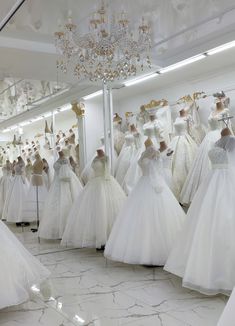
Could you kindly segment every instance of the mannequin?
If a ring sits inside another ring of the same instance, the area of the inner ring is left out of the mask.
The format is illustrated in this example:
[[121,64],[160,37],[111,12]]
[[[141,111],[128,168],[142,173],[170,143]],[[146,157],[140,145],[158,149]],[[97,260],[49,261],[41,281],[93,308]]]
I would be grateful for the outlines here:
[[75,135],[72,129],[69,130],[69,135],[68,140],[70,144],[75,144]]
[[11,172],[12,170],[12,166],[9,160],[6,160],[6,163],[2,168],[3,175],[0,180],[0,220],[2,217],[3,207],[6,200],[7,194],[10,188],[10,187],[12,180]]
[[104,255],[109,259],[130,264],[137,264],[144,265],[148,267],[164,265],[171,249],[178,231],[180,230],[184,221],[185,215],[182,209],[162,177],[162,168],[160,154],[158,150],[154,147],[152,139],[148,137],[144,144],[145,148],[138,162],[142,171],[142,175],[124,204],[117,217],[106,246]]
[[122,118],[116,113],[113,119],[113,125],[114,131],[113,129],[114,135],[114,147],[117,153],[117,155],[119,155],[121,151],[123,145],[125,141],[124,133],[121,130]]
[[62,150],[58,152],[59,158],[54,164],[54,178],[49,191],[48,195],[46,199],[42,216],[39,227],[39,237],[45,239],[61,239],[65,228],[67,223],[69,212],[74,201],[77,197],[82,189],[82,187],[78,179],[72,170],[67,159],[64,154]]
[[162,173],[166,183],[167,183],[168,187],[172,190],[174,189],[173,185],[172,170],[172,158],[173,150],[169,149],[165,141],[161,141],[159,150],[160,152],[160,156],[162,160],[163,168]]
[[[25,166],[24,162],[20,156],[19,156],[14,166],[15,175],[13,179],[4,204],[3,211],[3,218],[7,220],[7,222],[12,223],[17,223],[17,227],[18,226],[22,225],[22,221],[23,222],[28,222],[22,219],[22,214],[23,204],[26,198],[28,189],[28,182],[25,176]],[[25,223],[26,226],[29,223]]]
[[172,157],[172,169],[173,181],[174,193],[177,199],[179,199],[181,191],[193,162],[197,149],[197,144],[190,135],[188,131],[189,130],[188,126],[188,122],[187,115],[185,118],[185,111],[181,104],[179,107],[179,117],[177,117],[174,123],[175,136],[171,139],[170,148],[174,151]]
[[93,160],[91,166],[93,170],[93,176],[86,185],[74,203],[70,212],[65,230],[62,239],[62,245],[77,247],[90,247],[95,248],[98,250],[103,250],[110,233],[117,214],[124,203],[126,197],[118,182],[110,175],[108,167],[108,159],[103,149],[97,149],[97,155]]
[[157,110],[156,106],[155,108],[146,109],[149,114],[149,123],[148,121],[145,125],[144,123],[143,129],[144,135],[152,139],[153,143],[157,149],[159,146],[159,142],[163,140],[165,140],[164,135],[164,126],[161,121],[157,118],[157,113],[156,115]]
[[32,163],[30,159],[31,158],[27,158],[27,163],[25,167],[25,172],[27,180],[30,182],[31,178],[32,170]]
[[179,234],[165,266],[164,269],[182,278],[182,285],[187,288],[200,292],[207,295],[216,295],[221,293],[225,295],[229,295],[234,287],[235,273],[235,240],[233,231],[235,228],[234,220],[235,210],[234,200],[235,196],[235,190],[234,186],[235,182],[234,164],[229,159],[228,150],[235,151],[230,146],[230,140],[235,138],[230,135],[230,131],[226,128],[222,133],[222,137],[208,152],[208,154],[212,167],[198,189],[194,197],[187,213],[187,218],[182,230]]
[[[39,220],[41,216],[43,209],[45,200],[47,196],[47,189],[44,183],[42,174],[43,172],[43,162],[39,153],[35,153],[35,160],[32,166],[32,175],[29,189],[25,200],[23,204],[22,215],[22,220],[29,222],[37,221],[37,229],[39,225]],[[35,231],[37,230],[36,228]]]

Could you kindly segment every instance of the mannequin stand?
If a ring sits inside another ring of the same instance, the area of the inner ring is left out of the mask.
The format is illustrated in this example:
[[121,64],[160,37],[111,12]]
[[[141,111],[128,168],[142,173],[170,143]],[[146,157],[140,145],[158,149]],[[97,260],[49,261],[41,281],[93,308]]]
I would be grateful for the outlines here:
[[[36,211],[37,215],[36,226],[38,227],[34,228],[31,228],[31,230],[33,233],[38,232],[39,226],[39,200],[38,196],[39,198],[38,193],[38,185],[34,186],[36,187]],[[40,244],[40,239],[38,236],[38,241]]]

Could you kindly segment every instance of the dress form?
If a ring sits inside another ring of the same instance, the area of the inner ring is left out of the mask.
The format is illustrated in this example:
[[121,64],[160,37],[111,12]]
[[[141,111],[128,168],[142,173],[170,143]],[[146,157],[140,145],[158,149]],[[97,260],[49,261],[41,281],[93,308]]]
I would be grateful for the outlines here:
[[151,113],[149,117],[149,121],[143,126],[143,132],[146,137],[151,138],[152,141],[155,147],[158,148],[159,146],[159,142],[165,139],[163,133],[164,135],[163,125],[159,119],[157,117],[156,113]]

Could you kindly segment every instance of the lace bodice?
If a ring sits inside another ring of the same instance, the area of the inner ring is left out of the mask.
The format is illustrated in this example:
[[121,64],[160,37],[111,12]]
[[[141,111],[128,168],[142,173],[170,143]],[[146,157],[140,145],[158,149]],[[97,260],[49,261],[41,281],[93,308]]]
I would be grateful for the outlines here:
[[62,165],[66,165],[67,164],[68,166],[68,161],[65,157],[64,159],[59,159],[54,163],[53,167],[54,169],[56,174],[58,174],[60,169]]
[[15,173],[15,175],[22,175],[24,172],[25,167],[24,163],[16,163],[14,167]]
[[178,136],[183,135],[187,133],[187,120],[183,118],[178,117],[178,119],[177,117],[174,123],[175,135]]
[[214,130],[219,129],[223,127],[223,122],[218,120],[223,119],[221,118],[225,117],[229,116],[229,110],[228,108],[224,108],[223,110],[219,112],[213,111],[210,114],[208,118],[208,124],[211,130]]
[[105,176],[106,171],[107,157],[102,158],[96,157],[95,157],[91,165],[92,168],[94,172],[94,176],[96,177],[101,176]]
[[214,168],[222,168],[227,166],[228,164],[228,158],[227,153],[224,149],[214,146],[210,151],[209,149],[208,155],[213,169]]

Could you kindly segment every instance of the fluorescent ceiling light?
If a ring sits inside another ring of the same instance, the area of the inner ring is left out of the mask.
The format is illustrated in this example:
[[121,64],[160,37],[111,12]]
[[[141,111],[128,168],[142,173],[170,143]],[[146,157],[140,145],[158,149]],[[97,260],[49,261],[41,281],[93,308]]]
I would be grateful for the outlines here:
[[43,115],[45,119],[46,118],[53,116],[52,115],[52,113],[50,112],[48,113],[47,113]]
[[26,121],[19,124],[21,127],[31,124],[30,123],[29,121],[28,121]]
[[9,128],[12,130],[15,130],[19,127],[17,126],[13,126]]
[[192,63],[196,62],[205,58],[206,56],[206,54],[200,54],[195,56],[194,56],[185,60],[178,62],[167,67],[160,69],[160,71],[159,71],[161,74],[177,69]]
[[84,100],[88,100],[103,94],[103,92],[104,91],[100,90],[99,91],[92,93],[83,97]]
[[70,105],[72,104],[68,104],[66,105],[62,107],[61,106],[60,112],[62,112],[70,110],[72,106]]
[[12,131],[8,128],[7,128],[3,130],[2,129],[2,133],[6,133]]
[[158,73],[155,72],[155,73],[147,75],[134,79],[124,82],[124,84],[126,87],[134,85],[145,81],[153,78],[158,76]]
[[210,50],[205,53],[210,56],[211,55],[218,53],[231,48],[235,47],[235,41],[231,41],[233,42],[226,43],[222,45]]

